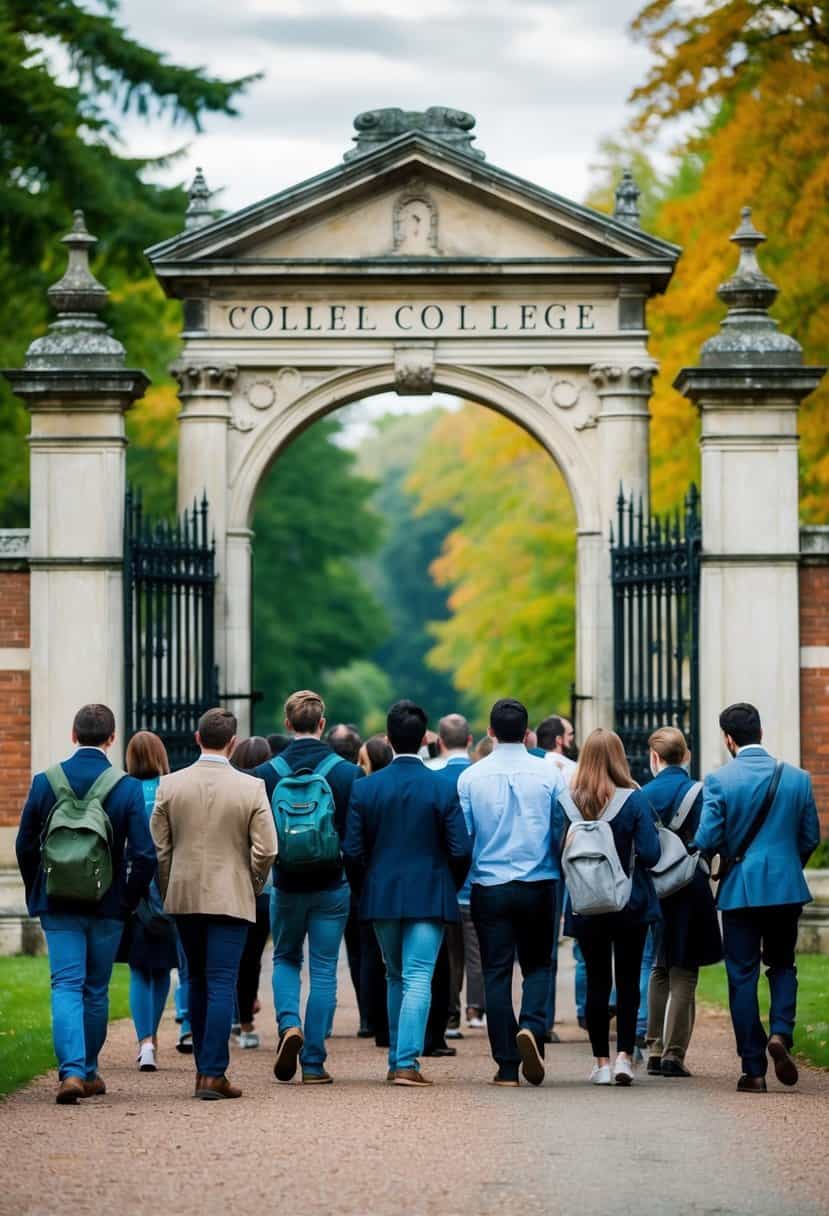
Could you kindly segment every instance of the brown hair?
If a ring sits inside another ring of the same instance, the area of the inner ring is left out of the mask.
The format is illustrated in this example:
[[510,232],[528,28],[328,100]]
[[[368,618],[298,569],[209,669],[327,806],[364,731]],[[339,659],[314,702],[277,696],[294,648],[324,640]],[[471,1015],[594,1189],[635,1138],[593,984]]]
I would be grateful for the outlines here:
[[320,695],[310,690],[301,690],[295,692],[286,700],[284,708],[285,717],[288,723],[293,730],[300,733],[312,733],[316,731],[325,715],[325,705]]
[[614,732],[599,728],[590,734],[582,747],[571,793],[573,799],[585,819],[594,820],[600,817],[617,788],[632,789],[637,787],[631,776],[621,739]]
[[147,780],[169,773],[170,767],[165,745],[157,735],[149,731],[138,731],[129,741],[126,751],[126,769],[129,774],[140,780]]
[[73,731],[80,746],[99,746],[107,742],[115,732],[115,719],[111,710],[103,704],[86,704],[78,710],[73,721]]
[[377,734],[368,738],[363,744],[360,750],[360,754],[363,758],[361,765],[367,775],[378,772],[390,764],[393,758],[393,751],[385,736],[381,734]]
[[225,748],[236,733],[237,727],[237,718],[229,711],[218,707],[207,710],[199,719],[197,729],[203,746],[208,749],[221,750]]
[[484,735],[478,741],[474,749],[473,756],[473,762],[480,760],[491,754],[494,749],[494,742],[490,735]]
[[648,749],[655,751],[660,758],[668,765],[681,765],[688,754],[688,748],[685,736],[680,729],[670,726],[658,728],[648,739]]
[[242,771],[249,771],[271,759],[271,750],[267,739],[260,736],[253,736],[238,743],[230,758],[230,762],[233,767]]

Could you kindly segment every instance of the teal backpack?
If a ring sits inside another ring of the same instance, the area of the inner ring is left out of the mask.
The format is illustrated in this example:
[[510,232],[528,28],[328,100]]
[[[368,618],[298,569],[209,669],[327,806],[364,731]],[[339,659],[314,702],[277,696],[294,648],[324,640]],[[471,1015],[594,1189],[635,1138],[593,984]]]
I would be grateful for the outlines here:
[[278,839],[278,865],[280,870],[288,872],[303,872],[319,868],[332,867],[340,861],[340,840],[335,824],[335,801],[327,776],[343,758],[333,753],[326,757],[313,769],[302,769],[295,772],[281,756],[274,757],[270,762],[280,779],[272,795],[272,808]]
[[83,798],[77,797],[60,765],[56,765],[45,773],[56,799],[41,838],[41,860],[46,879],[46,892],[49,897],[86,903],[98,903],[111,887],[113,879],[112,844],[113,832],[111,821],[104,808],[104,801],[125,775],[122,771],[110,766],[100,774]]

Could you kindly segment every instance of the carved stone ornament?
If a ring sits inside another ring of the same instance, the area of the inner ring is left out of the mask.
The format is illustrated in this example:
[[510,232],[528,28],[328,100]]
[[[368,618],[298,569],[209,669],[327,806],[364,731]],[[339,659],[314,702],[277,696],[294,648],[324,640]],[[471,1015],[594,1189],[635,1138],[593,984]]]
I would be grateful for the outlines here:
[[438,210],[423,181],[415,178],[396,199],[393,211],[393,253],[415,256],[439,253],[438,240]]
[[551,400],[558,408],[566,410],[572,409],[578,402],[581,390],[578,385],[567,379],[561,379],[554,382],[551,389]]
[[406,396],[413,395],[429,395],[433,392],[434,378],[434,347],[426,345],[408,347],[396,346],[394,351],[395,389],[398,395]]
[[536,400],[541,401],[545,399],[549,393],[551,378],[547,369],[541,366],[536,366],[528,369],[526,376],[526,392]]
[[171,366],[170,371],[178,381],[180,397],[196,395],[201,396],[229,396],[239,370],[235,365],[218,363],[208,364],[194,364],[179,362]]
[[353,120],[357,133],[354,137],[355,147],[348,150],[343,156],[346,161],[356,158],[411,131],[418,131],[431,138],[447,144],[455,150],[477,160],[484,160],[484,153],[472,147],[475,136],[471,133],[476,123],[475,117],[469,113],[442,106],[433,106],[424,111],[407,111],[393,107],[362,112]]
[[614,396],[643,395],[650,395],[653,378],[657,371],[656,365],[650,364],[631,365],[626,367],[611,363],[601,364],[596,363],[589,370],[589,376],[599,396],[608,395]]
[[245,390],[245,396],[252,407],[258,410],[265,410],[271,407],[276,400],[276,390],[272,380],[268,379],[258,379],[250,382]]

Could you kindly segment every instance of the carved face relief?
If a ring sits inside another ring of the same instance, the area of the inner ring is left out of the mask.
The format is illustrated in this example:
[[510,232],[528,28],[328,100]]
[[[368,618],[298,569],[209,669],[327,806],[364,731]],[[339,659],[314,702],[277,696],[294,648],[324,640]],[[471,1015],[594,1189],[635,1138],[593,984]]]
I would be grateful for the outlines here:
[[416,179],[398,198],[394,206],[393,217],[393,252],[406,256],[420,256],[438,253],[437,236],[437,210],[434,202],[427,192],[420,181]]

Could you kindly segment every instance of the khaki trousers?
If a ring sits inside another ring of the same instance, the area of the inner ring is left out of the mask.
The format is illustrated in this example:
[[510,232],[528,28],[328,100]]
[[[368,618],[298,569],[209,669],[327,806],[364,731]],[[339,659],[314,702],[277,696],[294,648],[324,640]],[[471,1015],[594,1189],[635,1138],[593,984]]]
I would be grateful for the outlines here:
[[650,1054],[683,1063],[695,1023],[695,994],[698,978],[698,969],[668,968],[656,964],[651,973],[648,995],[648,1016],[647,1043]]

